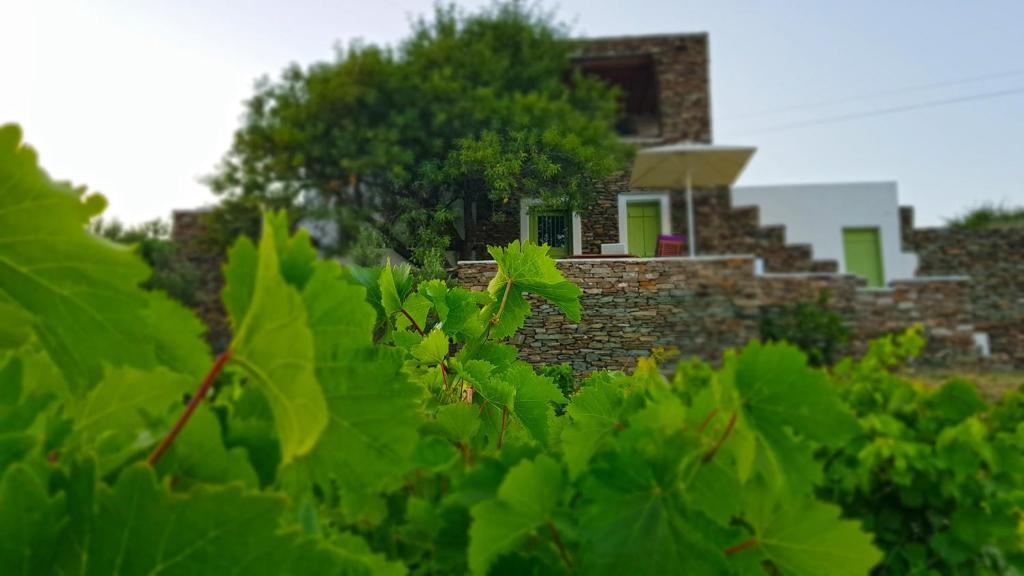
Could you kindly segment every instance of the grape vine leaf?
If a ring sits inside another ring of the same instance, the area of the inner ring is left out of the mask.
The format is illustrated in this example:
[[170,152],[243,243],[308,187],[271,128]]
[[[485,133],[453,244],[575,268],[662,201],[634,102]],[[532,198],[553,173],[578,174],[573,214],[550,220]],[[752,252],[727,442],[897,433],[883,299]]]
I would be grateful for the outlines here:
[[471,510],[473,520],[470,530],[470,542],[468,552],[469,565],[472,573],[478,575],[486,574],[489,567],[501,555],[512,550],[539,527],[550,521],[561,500],[565,482],[559,464],[543,454],[532,461],[524,460],[510,470],[500,485],[496,498],[477,503]]
[[376,312],[366,300],[365,288],[347,281],[340,266],[336,262],[322,261],[317,263],[313,273],[304,286],[302,294],[307,313],[309,326],[314,337],[316,364],[327,364],[337,362],[352,351],[372,345]]
[[369,567],[365,560],[340,549],[327,551],[300,536],[297,529],[280,529],[280,518],[287,500],[275,495],[245,492],[238,483],[216,488],[201,485],[187,494],[170,494],[158,484],[152,468],[137,466],[123,471],[113,489],[101,485],[96,491],[96,509],[80,571],[83,575],[152,573],[189,575],[239,573],[298,574],[313,566],[337,574],[369,574]]
[[436,328],[426,334],[422,341],[412,347],[411,352],[414,357],[426,364],[435,365],[442,363],[445,359],[448,353],[450,344],[447,336],[443,330]]
[[32,316],[34,330],[75,393],[82,393],[102,377],[102,364],[127,365],[145,368],[156,364],[148,323],[144,321],[147,304],[145,292],[137,286],[149,276],[149,269],[130,249],[91,235],[86,229],[89,220],[103,210],[105,202],[99,195],[85,196],[83,191],[51,180],[38,166],[35,152],[21,143],[21,131],[15,125],[0,126],[0,296]]
[[[820,478],[820,466],[812,460],[812,447],[808,441],[828,446],[840,445],[860,432],[860,425],[829,384],[824,373],[807,366],[805,357],[799,350],[789,344],[761,344],[755,341],[746,346],[741,353],[728,359],[719,377],[723,386],[734,386],[741,400],[742,425],[754,432],[757,446],[755,466],[795,492],[808,491]],[[790,430],[799,434],[799,438],[792,436]]]
[[460,402],[443,406],[438,409],[436,421],[448,440],[454,443],[460,443],[468,445],[469,441],[475,436],[480,427],[479,409],[470,404]]
[[418,410],[421,388],[408,381],[402,370],[404,356],[398,350],[379,347],[360,350],[337,362],[318,365],[317,369],[323,383],[329,418],[327,429],[309,454],[297,460],[291,472],[298,483],[317,482],[321,487],[336,483],[344,495],[343,506],[359,507],[360,499],[400,483],[402,475],[408,470],[422,420]]
[[82,446],[93,449],[105,457],[101,460],[107,468],[120,464],[128,455],[154,445],[162,436],[171,422],[172,406],[184,406],[183,397],[195,385],[191,379],[163,368],[147,371],[130,368],[113,368],[108,370],[103,379],[86,396],[74,418],[73,433]]
[[229,250],[227,262],[223,267],[223,273],[225,284],[222,293],[222,300],[229,317],[233,331],[237,333],[253,299],[253,292],[255,288],[257,269],[259,265],[259,254],[255,245],[247,236],[240,236]]
[[167,470],[176,477],[176,490],[188,490],[190,486],[198,482],[225,484],[231,482],[241,482],[245,487],[254,488],[259,487],[259,480],[245,449],[241,447],[234,447],[229,449],[225,447],[220,424],[216,416],[206,404],[198,407],[169,450],[158,464],[158,471]]
[[[281,446],[282,463],[288,463],[294,458],[311,450],[327,425],[327,407],[314,371],[315,349],[312,333],[308,325],[305,304],[296,289],[287,283],[281,275],[274,231],[265,219],[264,232],[260,240],[258,266],[252,300],[231,345],[232,361],[241,365],[266,397],[272,411]],[[235,264],[229,261],[229,269]]]
[[567,281],[548,254],[549,247],[516,240],[506,247],[489,246],[488,251],[498,264],[498,271],[489,284],[488,291],[495,301],[484,310],[487,318],[501,308],[501,301],[505,301],[504,309],[498,322],[492,330],[492,334],[499,339],[509,336],[521,327],[524,320],[530,313],[529,305],[521,295],[526,292],[542,297],[556,306],[572,321],[579,322],[581,317],[579,298],[583,291],[575,284]]
[[[723,551],[713,546],[689,520],[689,512],[683,504],[676,488],[675,466],[653,466],[635,452],[630,451],[622,453],[606,453],[595,461],[583,483],[583,506],[580,513],[580,531],[583,538],[581,553],[584,573],[619,576],[624,573],[640,576],[659,576],[665,574],[727,574],[729,570]],[[674,453],[681,449],[674,439],[663,446]]]
[[65,508],[63,495],[52,497],[48,494],[44,485],[23,464],[16,464],[6,471],[0,484],[0,564],[6,574],[47,574],[53,572],[54,553],[58,548],[57,543]]
[[841,519],[839,506],[822,503],[810,498],[793,501],[769,490],[750,489],[744,492],[744,519],[754,530],[755,546],[736,554],[737,559],[746,556],[740,565],[757,568],[742,571],[746,574],[763,574],[760,560],[768,560],[785,576],[814,576],[822,574],[841,576],[864,576],[882,559],[883,555],[872,543],[870,535],[862,531],[858,521]]
[[562,432],[562,446],[571,478],[576,478],[584,471],[590,459],[604,443],[608,441],[623,424],[620,419],[623,402],[623,394],[621,388],[614,382],[602,380],[585,387],[573,397],[566,410],[571,422]]
[[17,349],[30,339],[32,334],[31,328],[32,317],[21,309],[0,299],[0,350],[7,349]]
[[155,345],[155,353],[159,364],[180,373],[192,376],[199,381],[209,368],[212,362],[209,346],[203,338],[207,328],[192,312],[163,293],[154,291],[148,294],[149,306],[146,313]]
[[546,447],[549,441],[550,420],[554,415],[553,405],[560,405],[566,403],[566,399],[551,378],[536,374],[531,366],[522,362],[517,362],[502,376],[515,387],[514,415],[523,425],[533,438]]

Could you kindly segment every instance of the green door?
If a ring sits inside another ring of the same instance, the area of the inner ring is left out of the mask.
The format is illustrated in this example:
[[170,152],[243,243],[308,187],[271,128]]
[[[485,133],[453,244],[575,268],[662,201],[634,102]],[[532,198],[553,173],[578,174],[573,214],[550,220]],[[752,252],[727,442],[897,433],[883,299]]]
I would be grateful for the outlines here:
[[843,229],[843,236],[845,267],[847,272],[859,275],[867,279],[868,285],[874,287],[884,286],[884,278],[879,231],[877,228],[858,228],[856,229]]
[[661,233],[661,217],[660,202],[627,202],[627,251],[634,256],[645,257],[655,257],[658,237]]
[[549,254],[553,257],[561,258],[571,254],[571,219],[568,213],[563,211],[543,210],[530,210],[530,240],[539,245],[547,244],[550,248]]

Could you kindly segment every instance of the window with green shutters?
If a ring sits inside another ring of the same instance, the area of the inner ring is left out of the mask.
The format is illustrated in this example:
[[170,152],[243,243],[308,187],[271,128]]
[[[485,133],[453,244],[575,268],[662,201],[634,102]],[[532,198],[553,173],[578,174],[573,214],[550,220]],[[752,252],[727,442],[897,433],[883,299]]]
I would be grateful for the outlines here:
[[660,203],[656,201],[650,202],[630,202],[626,203],[627,211],[627,251],[634,256],[645,257],[652,257],[656,255],[657,240],[661,232],[661,210]]

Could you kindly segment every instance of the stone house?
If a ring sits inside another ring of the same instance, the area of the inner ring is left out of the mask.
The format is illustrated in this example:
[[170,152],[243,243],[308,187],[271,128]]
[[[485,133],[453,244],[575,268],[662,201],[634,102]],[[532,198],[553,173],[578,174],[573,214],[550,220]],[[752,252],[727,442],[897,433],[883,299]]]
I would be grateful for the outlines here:
[[[538,363],[568,363],[583,373],[599,368],[627,369],[654,347],[675,347],[684,355],[716,360],[725,348],[740,346],[759,334],[759,319],[766,309],[814,299],[822,289],[832,294],[831,304],[851,330],[848,352],[862,353],[870,339],[920,323],[929,339],[922,363],[939,366],[987,364],[1024,370],[1024,230],[965,231],[942,229],[914,229],[911,209],[899,207],[895,183],[866,183],[696,188],[693,193],[695,257],[657,258],[628,240],[632,235],[687,234],[687,195],[681,190],[633,189],[627,165],[622,172],[606,182],[595,205],[584,215],[536,211],[529,196],[504,205],[476,206],[479,245],[470,247],[478,257],[486,257],[486,245],[503,245],[518,239],[550,244],[568,278],[583,287],[581,323],[571,323],[551,307],[540,302],[518,337],[524,359]],[[619,128],[622,138],[642,148],[678,142],[712,144],[707,34],[683,34],[577,40],[574,62],[584,73],[596,75],[622,89],[624,114]],[[210,255],[192,241],[202,223],[196,210],[175,212],[173,233],[181,255],[203,270],[206,289],[198,307],[215,343],[227,337],[226,321],[219,300],[221,254]],[[495,271],[492,260],[458,261],[453,272],[465,286],[483,289]],[[609,245],[625,245],[627,254],[607,254]],[[491,217],[501,209],[505,218]]]

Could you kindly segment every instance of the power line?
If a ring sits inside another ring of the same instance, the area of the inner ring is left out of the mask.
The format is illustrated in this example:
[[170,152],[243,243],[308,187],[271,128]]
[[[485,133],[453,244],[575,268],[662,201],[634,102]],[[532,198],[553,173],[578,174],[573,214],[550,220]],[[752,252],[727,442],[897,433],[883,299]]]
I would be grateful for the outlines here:
[[959,97],[935,100],[926,102],[880,109],[859,113],[854,113],[821,118],[789,124],[784,124],[732,135],[729,137],[734,137],[784,131],[811,126],[834,123],[857,119],[893,114],[966,102],[991,99],[1024,93],[1024,87],[1010,89]]
[[1024,68],[1006,71],[943,81],[935,83],[910,86],[888,90],[879,91],[848,98],[823,101],[779,107],[733,117],[736,120],[762,117],[776,115],[788,112],[817,109],[836,105],[860,102],[890,96],[926,91],[944,87],[963,85],[981,81],[1024,75]]

